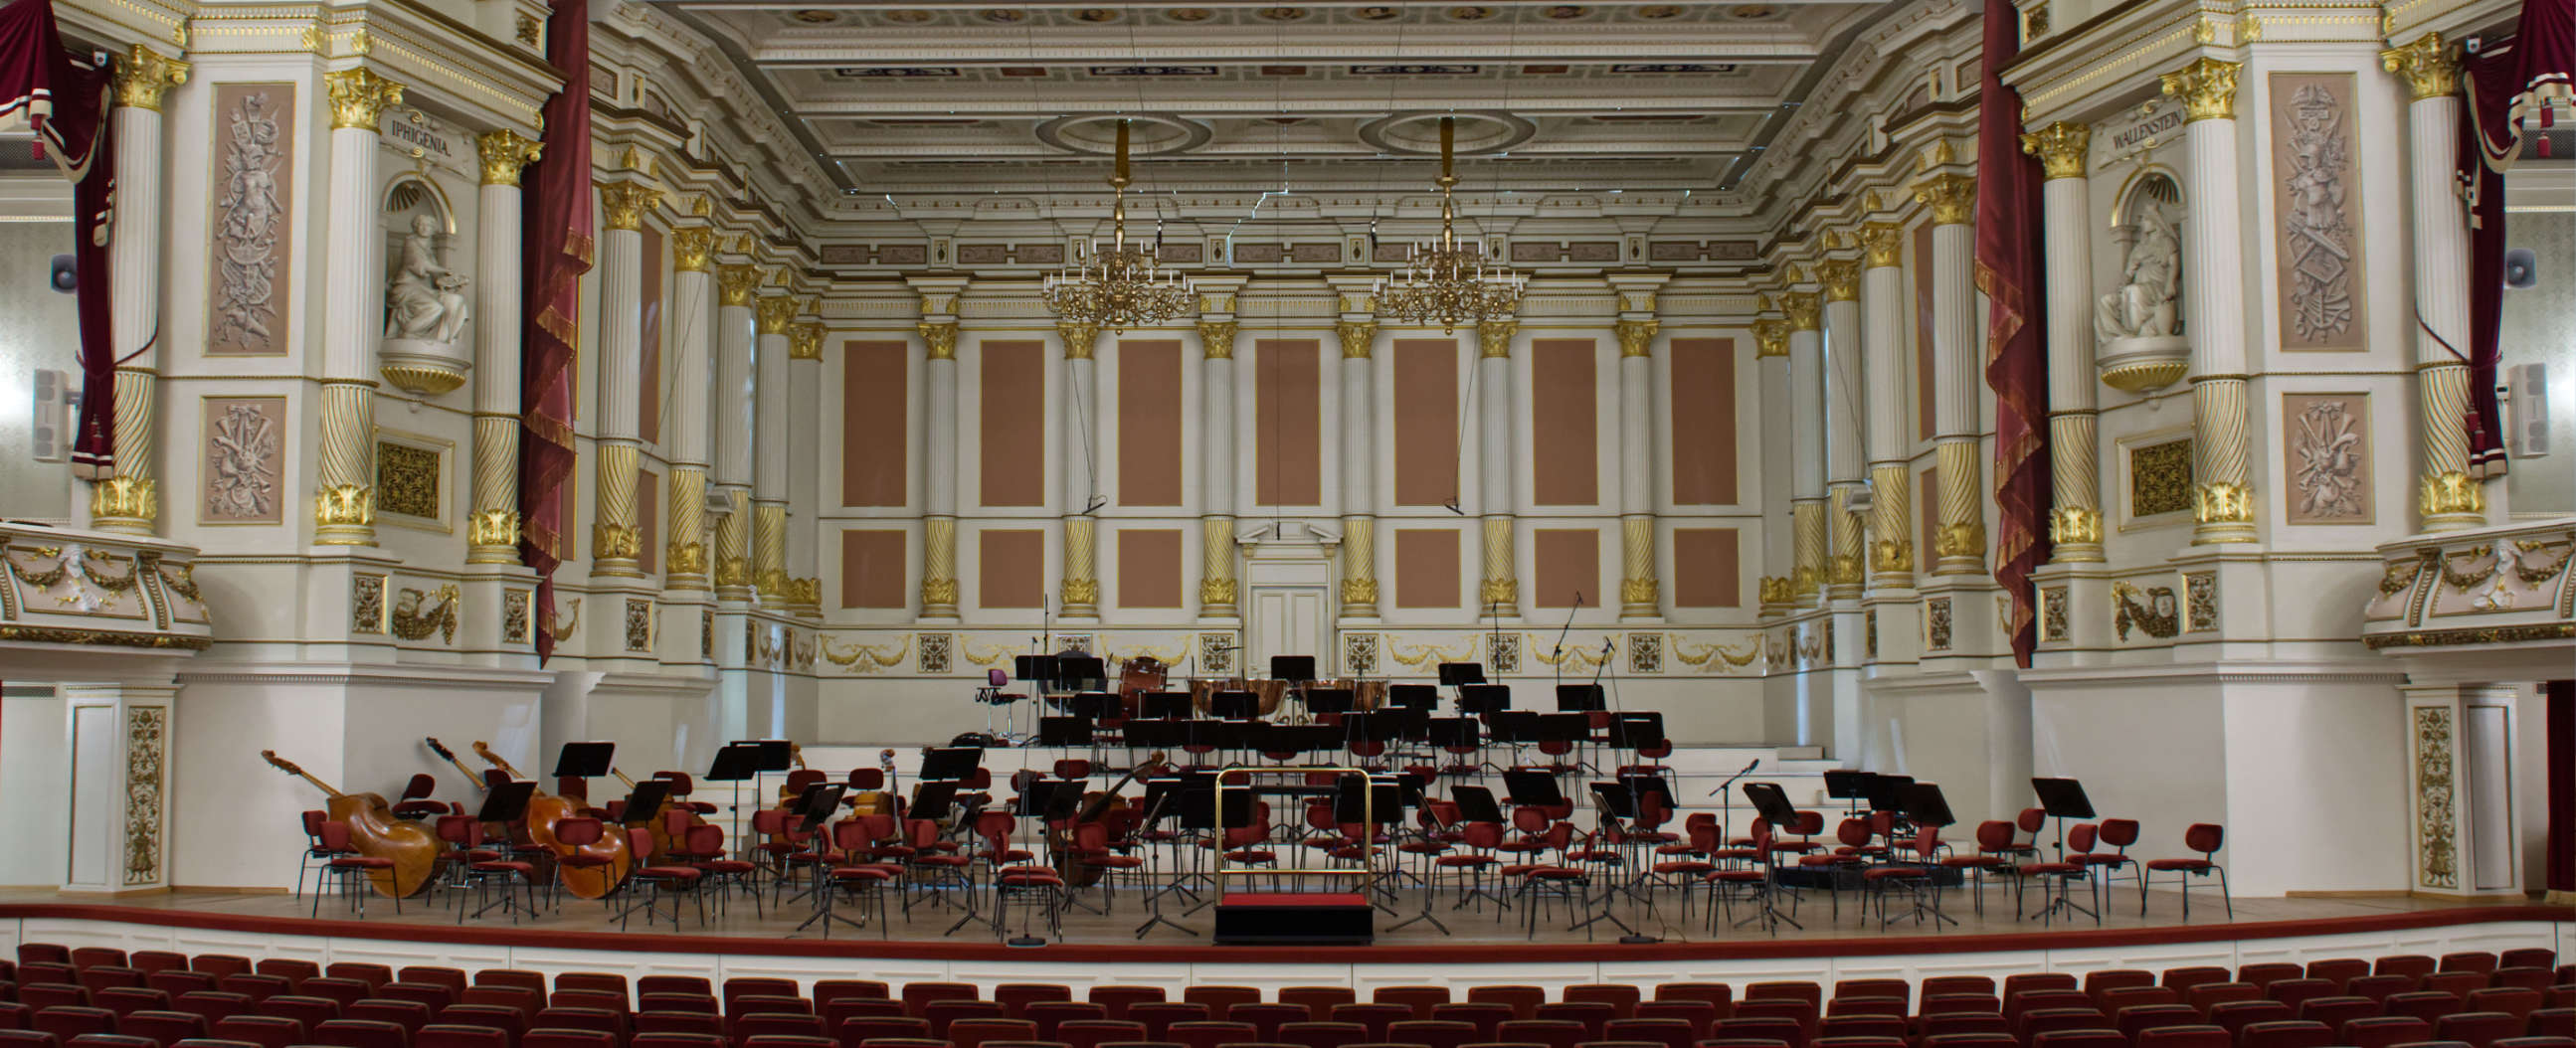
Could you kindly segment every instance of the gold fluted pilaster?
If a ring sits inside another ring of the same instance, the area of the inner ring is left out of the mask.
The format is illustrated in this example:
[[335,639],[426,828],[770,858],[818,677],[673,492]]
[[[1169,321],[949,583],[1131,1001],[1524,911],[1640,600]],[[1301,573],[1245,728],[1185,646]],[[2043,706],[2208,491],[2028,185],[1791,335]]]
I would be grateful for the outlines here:
[[1203,359],[1231,359],[1234,354],[1234,349],[1239,330],[1239,322],[1229,319],[1202,319],[1195,324],[1201,340]]
[[376,132],[384,109],[402,104],[405,90],[404,86],[363,67],[324,74],[333,129],[358,128]]
[[1096,574],[1096,518],[1086,514],[1067,516],[1063,522],[1064,536],[1063,549],[1064,561],[1061,585],[1062,612],[1069,616],[1089,616],[1098,614],[1099,586]]
[[1370,359],[1373,354],[1373,345],[1378,326],[1374,319],[1366,320],[1341,320],[1336,323],[1335,331],[1343,359]]
[[2045,180],[2086,177],[2090,130],[2088,125],[2063,120],[2022,135],[2020,141],[2024,153],[2041,158]]
[[1815,269],[1824,289],[1825,300],[1829,302],[1858,301],[1859,293],[1860,259],[1827,259],[1817,263]]
[[1650,356],[1650,346],[1660,327],[1659,319],[1651,318],[1618,319],[1614,324],[1614,333],[1620,344],[1622,358]]
[[1971,176],[1955,174],[1942,174],[1916,184],[1912,189],[1916,199],[1931,208],[1935,225],[1968,224],[1973,218],[1975,199],[1975,179]]
[[1516,521],[1512,515],[1490,515],[1482,518],[1482,575],[1479,589],[1480,615],[1506,616],[1518,614],[1518,586],[1515,549]]
[[1764,318],[1756,321],[1753,328],[1757,345],[1757,358],[1785,358],[1789,356],[1788,340],[1790,329],[1787,321],[1777,318]]
[[2440,34],[2429,32],[2411,43],[2382,50],[2380,56],[2384,69],[2399,76],[2407,82],[2413,100],[2441,97],[2457,93],[2459,68]]
[[718,303],[720,307],[750,307],[754,305],[761,275],[758,267],[751,265],[724,264],[717,267],[718,287]]
[[142,44],[130,44],[125,54],[117,56],[112,74],[114,105],[120,108],[137,108],[160,112],[167,90],[186,82],[192,67],[188,62],[165,56]]
[[91,484],[91,523],[100,530],[141,535],[153,534],[158,514],[156,449],[152,434],[157,397],[157,375],[147,368],[119,367],[117,373],[112,418],[115,454],[114,475]]
[[665,565],[665,588],[678,591],[704,591],[710,588],[707,548],[703,538],[707,471],[700,466],[674,466],[670,474]]
[[481,169],[481,183],[485,185],[516,186],[521,184],[522,168],[540,158],[542,151],[541,143],[505,128],[481,133],[476,139]]
[[959,586],[956,578],[957,536],[956,517],[948,515],[931,515],[924,519],[924,562],[920,598],[923,616],[952,617],[956,615],[959,598]]
[[1986,541],[1980,500],[1981,476],[1978,441],[1974,437],[1942,441],[1936,447],[1938,529],[1935,538],[1935,575],[1983,574]]
[[325,381],[321,387],[321,450],[318,489],[315,502],[315,543],[323,545],[375,546],[373,514],[375,468],[372,384],[364,381]]
[[1063,355],[1066,360],[1093,360],[1100,330],[1097,325],[1080,321],[1060,320],[1055,325],[1063,345]]
[[711,227],[697,226],[683,226],[671,230],[671,249],[675,271],[688,272],[707,272],[711,270],[715,232]]
[[2104,558],[2098,460],[2093,452],[2098,420],[2092,411],[2069,411],[2051,415],[2051,447],[2066,452],[2052,455],[2052,483],[2054,504],[2050,516],[2050,534],[2053,545],[2051,561],[2068,563],[2101,562]]
[[608,577],[642,577],[639,562],[641,547],[637,505],[640,447],[629,441],[601,441],[596,447],[596,509],[592,535],[593,575]]
[[1372,617],[1378,614],[1379,586],[1375,570],[1374,537],[1374,517],[1369,515],[1350,515],[1342,518],[1344,533],[1340,551],[1342,572],[1340,587],[1341,612],[1344,617]]
[[1648,514],[1631,514],[1622,517],[1622,560],[1621,597],[1623,618],[1650,618],[1660,614],[1660,589],[1656,560],[1654,517]]
[[715,534],[714,580],[720,599],[746,602],[754,597],[752,564],[750,557],[751,535],[751,516],[748,487],[731,487],[727,489],[730,511],[717,519]]
[[472,482],[473,510],[468,522],[469,546],[467,564],[519,564],[520,517],[517,506],[517,469],[520,422],[516,416],[494,413],[477,415],[472,419],[475,433]]
[[2423,531],[2448,531],[2485,526],[2487,506],[2483,484],[2468,474],[2469,452],[2464,422],[2468,401],[2468,367],[2458,363],[2442,363],[2419,369],[2420,424],[2423,435],[2423,474],[2418,488]]
[[2240,376],[2196,377],[2193,387],[2196,427],[2194,439],[2194,545],[2254,542],[2257,538],[2250,473],[2251,445],[2247,406],[2247,381]]
[[2209,119],[2235,119],[2236,78],[2242,68],[2241,64],[2203,57],[2195,60],[2179,72],[2160,75],[2160,83],[2163,94],[2181,99],[2185,106],[2187,122]]
[[1792,592],[1796,598],[1802,599],[1818,592],[1823,580],[1828,542],[1827,505],[1823,499],[1795,499],[1792,508],[1793,545],[1794,558],[1791,579]]
[[1509,358],[1512,341],[1517,331],[1518,320],[1510,318],[1490,318],[1477,322],[1477,332],[1480,356],[1484,358]]
[[1223,515],[1213,515],[1202,518],[1202,579],[1200,587],[1200,615],[1204,618],[1230,618],[1238,613],[1237,603],[1235,517]]
[[1826,564],[1826,585],[1829,598],[1839,600],[1859,597],[1866,582],[1866,521],[1850,509],[1851,498],[1862,488],[1858,483],[1837,483],[1831,487],[1828,517],[1831,545]]
[[753,556],[752,573],[760,607],[783,610],[789,602],[793,580],[785,569],[787,540],[788,506],[778,502],[755,502],[752,524]]
[[1871,516],[1870,571],[1874,586],[1904,590],[1915,584],[1915,549],[1912,540],[1911,506],[1907,465],[1900,463],[1875,463],[1871,468]]

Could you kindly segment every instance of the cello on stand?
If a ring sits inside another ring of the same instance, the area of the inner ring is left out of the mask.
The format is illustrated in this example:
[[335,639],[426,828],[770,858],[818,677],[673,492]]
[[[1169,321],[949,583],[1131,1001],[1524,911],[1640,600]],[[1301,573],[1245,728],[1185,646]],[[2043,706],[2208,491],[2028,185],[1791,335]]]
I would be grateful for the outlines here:
[[379,793],[342,793],[271,750],[263,750],[260,755],[270,764],[313,785],[329,796],[326,808],[329,819],[347,824],[352,846],[363,856],[391,860],[392,866],[367,872],[371,886],[379,894],[398,899],[418,894],[430,884],[441,846],[434,833],[413,822],[395,818],[390,805]]
[[[577,854],[607,861],[593,865],[559,865],[558,876],[567,891],[583,899],[603,899],[623,881],[635,862],[623,826],[603,826],[599,840],[578,846],[563,842],[555,833],[556,823],[568,818],[584,817],[586,808],[574,800],[538,789],[529,802],[525,824],[528,838],[560,858]],[[524,778],[508,762],[491,750],[485,741],[472,744],[476,753],[514,779]]]

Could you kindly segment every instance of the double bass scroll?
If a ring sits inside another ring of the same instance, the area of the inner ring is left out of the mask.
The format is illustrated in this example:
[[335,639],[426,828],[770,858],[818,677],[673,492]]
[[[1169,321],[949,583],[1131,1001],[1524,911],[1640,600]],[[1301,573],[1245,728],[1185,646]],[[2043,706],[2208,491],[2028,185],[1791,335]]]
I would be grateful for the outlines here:
[[326,807],[329,819],[347,824],[352,846],[363,856],[391,860],[391,868],[368,871],[370,883],[379,894],[400,898],[418,894],[430,884],[441,845],[434,833],[416,823],[395,818],[390,805],[379,793],[344,793],[316,778],[295,763],[277,755],[274,750],[263,750],[260,755],[270,764],[313,785],[330,797]]

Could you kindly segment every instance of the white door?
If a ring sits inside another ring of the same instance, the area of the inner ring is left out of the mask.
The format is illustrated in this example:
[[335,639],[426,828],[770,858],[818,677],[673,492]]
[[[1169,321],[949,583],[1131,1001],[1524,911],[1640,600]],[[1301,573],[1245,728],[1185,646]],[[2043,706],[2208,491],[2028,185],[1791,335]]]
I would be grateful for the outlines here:
[[1315,655],[1319,674],[1330,674],[1333,664],[1323,645],[1328,629],[1326,587],[1310,585],[1256,585],[1250,589],[1248,628],[1252,661],[1244,668],[1247,676],[1268,676],[1272,655]]

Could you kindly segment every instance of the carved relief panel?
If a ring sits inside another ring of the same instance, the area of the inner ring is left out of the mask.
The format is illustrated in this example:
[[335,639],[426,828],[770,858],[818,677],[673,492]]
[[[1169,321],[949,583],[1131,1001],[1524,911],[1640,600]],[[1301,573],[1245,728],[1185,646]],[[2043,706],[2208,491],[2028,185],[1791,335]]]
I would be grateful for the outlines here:
[[2273,73],[2269,81],[2277,278],[2277,306],[2283,348],[2291,350],[2358,350],[2366,347],[2360,196],[2353,156],[2353,76],[2348,73]]
[[282,480],[286,398],[279,396],[251,397],[207,397],[202,400],[202,467],[199,472],[198,519],[202,524],[276,524],[282,522]]
[[2283,475],[2289,479],[2285,510],[2288,524],[2372,524],[2375,519],[2371,488],[2372,454],[2367,393],[2290,393],[2283,396],[2284,453]]
[[207,354],[212,355],[283,355],[287,350],[289,289],[294,205],[292,175],[297,120],[295,85],[226,83],[215,87],[212,160],[214,195],[209,243],[211,249]]

